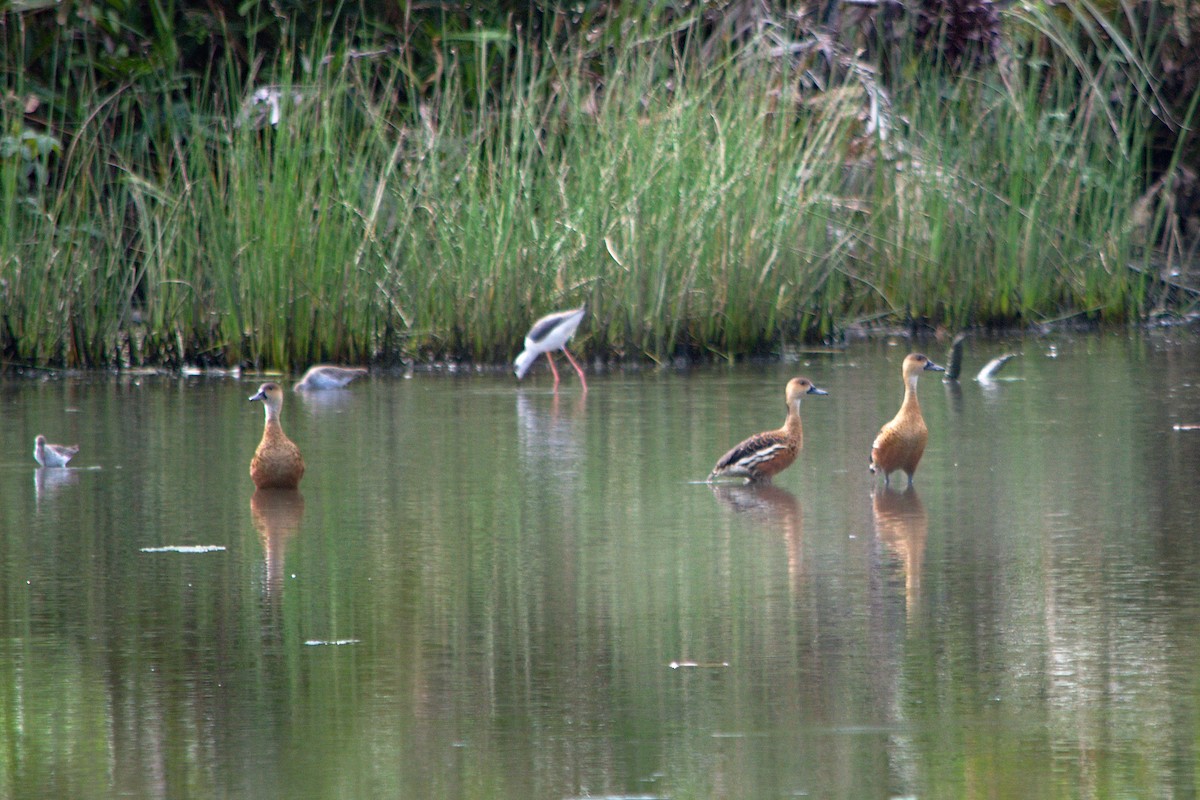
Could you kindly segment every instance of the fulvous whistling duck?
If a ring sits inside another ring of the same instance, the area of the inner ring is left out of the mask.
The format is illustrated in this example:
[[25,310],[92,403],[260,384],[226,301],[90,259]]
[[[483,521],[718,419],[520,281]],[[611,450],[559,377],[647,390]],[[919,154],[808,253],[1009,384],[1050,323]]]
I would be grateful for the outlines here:
[[559,376],[550,352],[561,349],[573,366],[580,377],[583,390],[587,390],[586,378],[582,369],[566,348],[566,343],[575,333],[585,313],[585,306],[575,309],[549,314],[536,321],[526,336],[524,342],[525,349],[515,359],[515,371],[518,381],[522,378],[540,354],[545,353],[554,375],[554,384],[556,389],[559,383]]
[[790,380],[786,388],[787,416],[781,429],[755,434],[738,444],[721,457],[708,477],[708,482],[720,476],[734,476],[747,478],[747,482],[768,481],[776,474],[790,466],[795,460],[803,444],[803,433],[800,416],[801,399],[805,394],[826,395],[827,391],[817,388],[808,378],[798,377]]
[[368,373],[367,368],[355,367],[342,367],[327,365],[312,366],[293,387],[294,391],[337,389],[343,388],[353,380]]
[[897,415],[882,427],[873,444],[869,468],[872,473],[882,472],[887,486],[890,473],[903,470],[907,475],[910,486],[916,468],[921,458],[928,439],[928,430],[922,415],[917,397],[917,383],[921,371],[944,371],[944,369],[922,354],[912,353],[905,358],[902,367],[905,389],[903,402]]
[[34,457],[38,464],[44,467],[66,467],[69,461],[80,449],[78,445],[62,445],[48,443],[44,435],[38,434],[35,439]]
[[305,471],[305,464],[298,447],[285,435],[279,420],[283,399],[283,392],[278,384],[269,382],[261,385],[257,393],[249,398],[250,402],[260,400],[264,402],[265,420],[263,435],[250,465],[250,476],[258,489],[296,489]]

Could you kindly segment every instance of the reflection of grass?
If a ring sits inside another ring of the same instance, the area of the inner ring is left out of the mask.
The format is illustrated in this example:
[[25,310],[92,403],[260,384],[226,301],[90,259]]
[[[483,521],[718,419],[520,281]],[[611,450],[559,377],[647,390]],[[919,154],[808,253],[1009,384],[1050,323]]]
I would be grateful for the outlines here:
[[[1141,311],[1143,286],[1126,266],[1132,247],[1128,221],[1143,171],[1140,105],[1116,80],[1084,83],[1063,68],[1015,68],[1006,89],[962,78],[949,86],[930,76],[892,94],[886,142],[866,128],[863,113],[880,90],[861,74],[813,99],[800,97],[776,69],[745,63],[665,79],[672,54],[633,47],[612,57],[602,88],[576,63],[525,54],[498,66],[514,75],[492,112],[462,87],[451,62],[427,105],[408,107],[399,97],[419,96],[400,68],[346,61],[292,94],[277,128],[236,127],[234,103],[198,108],[157,121],[149,148],[105,105],[62,153],[59,172],[73,180],[31,196],[17,164],[0,160],[0,290],[5,298],[0,340],[10,359],[35,363],[91,364],[199,360],[291,368],[324,359],[350,361],[403,356],[503,360],[512,356],[531,317],[586,301],[591,316],[577,341],[583,351],[664,360],[681,354],[726,356],[775,351],[784,343],[834,332],[849,321],[870,316],[921,317],[950,324],[1021,323],[1081,312],[1119,322]],[[197,91],[198,98],[236,94],[217,86]]]

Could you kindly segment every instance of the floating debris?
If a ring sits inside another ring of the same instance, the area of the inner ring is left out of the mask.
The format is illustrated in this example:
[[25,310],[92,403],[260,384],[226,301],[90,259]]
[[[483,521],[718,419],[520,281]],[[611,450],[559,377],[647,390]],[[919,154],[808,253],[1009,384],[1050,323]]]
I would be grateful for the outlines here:
[[671,669],[690,668],[703,668],[710,669],[727,668],[730,666],[729,662],[707,662],[685,661],[673,661],[668,664]]
[[305,646],[339,646],[356,644],[361,643],[361,640],[357,639],[323,640],[313,639],[304,641]]
[[1178,431],[1189,431],[1200,430],[1200,424],[1176,424],[1173,426],[1173,430]]
[[236,366],[230,368],[212,367],[202,367],[186,364],[180,368],[180,374],[184,377],[197,377],[202,376],[211,377],[234,378],[236,379],[241,377],[242,371],[240,367]]
[[158,547],[146,547],[140,548],[140,552],[147,553],[163,553],[168,552],[192,554],[201,553],[219,552],[227,550],[226,546],[213,545],[169,545]]

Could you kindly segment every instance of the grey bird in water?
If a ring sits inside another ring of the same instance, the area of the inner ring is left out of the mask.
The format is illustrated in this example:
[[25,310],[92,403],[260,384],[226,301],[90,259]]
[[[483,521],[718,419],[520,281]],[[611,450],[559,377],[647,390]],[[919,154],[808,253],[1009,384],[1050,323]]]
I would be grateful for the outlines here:
[[[952,341],[948,357],[948,364],[944,378],[945,381],[957,381],[961,373],[963,357],[964,343],[968,335],[964,332],[959,332]],[[1003,366],[1010,360],[1017,357],[1018,353],[1006,353],[989,361],[977,374],[975,380],[982,383],[986,383],[992,381]]]
[[44,435],[38,434],[35,439],[34,458],[41,467],[53,467],[57,468],[66,467],[68,463],[79,451],[79,445],[63,445],[49,443]]
[[990,360],[976,376],[976,381],[983,383],[991,381],[1003,366],[1010,360],[1018,355],[1017,353],[1007,353]]
[[946,381],[957,381],[961,372],[963,353],[963,343],[966,338],[966,332],[960,332],[953,339],[948,356],[948,362],[943,380]]
[[368,373],[367,368],[355,367],[341,367],[329,365],[318,365],[310,368],[294,386],[293,390],[298,392],[303,391],[337,389],[343,388],[353,380]]

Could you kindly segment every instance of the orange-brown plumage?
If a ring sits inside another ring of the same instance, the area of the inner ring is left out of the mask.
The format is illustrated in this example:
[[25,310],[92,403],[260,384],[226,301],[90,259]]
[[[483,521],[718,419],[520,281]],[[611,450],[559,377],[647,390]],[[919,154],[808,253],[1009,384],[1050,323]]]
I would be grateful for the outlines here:
[[886,485],[892,472],[903,471],[907,474],[910,486],[928,439],[928,430],[922,415],[917,396],[917,382],[921,371],[944,371],[943,367],[936,364],[922,354],[914,353],[906,357],[902,366],[905,389],[904,399],[897,415],[882,427],[873,444],[869,468],[872,473],[882,472]]
[[710,474],[708,480],[723,476],[743,477],[750,481],[768,481],[795,461],[803,444],[803,433],[799,410],[802,397],[806,394],[824,395],[828,393],[816,387],[806,378],[794,378],[787,384],[786,393],[788,413],[783,426],[779,429],[755,434],[732,448],[720,458]]
[[250,465],[250,476],[258,489],[296,489],[305,471],[305,464],[299,449],[284,433],[279,420],[283,399],[283,391],[276,383],[266,383],[261,385],[257,393],[248,399],[252,401],[260,400],[264,402],[265,420],[263,435]]

